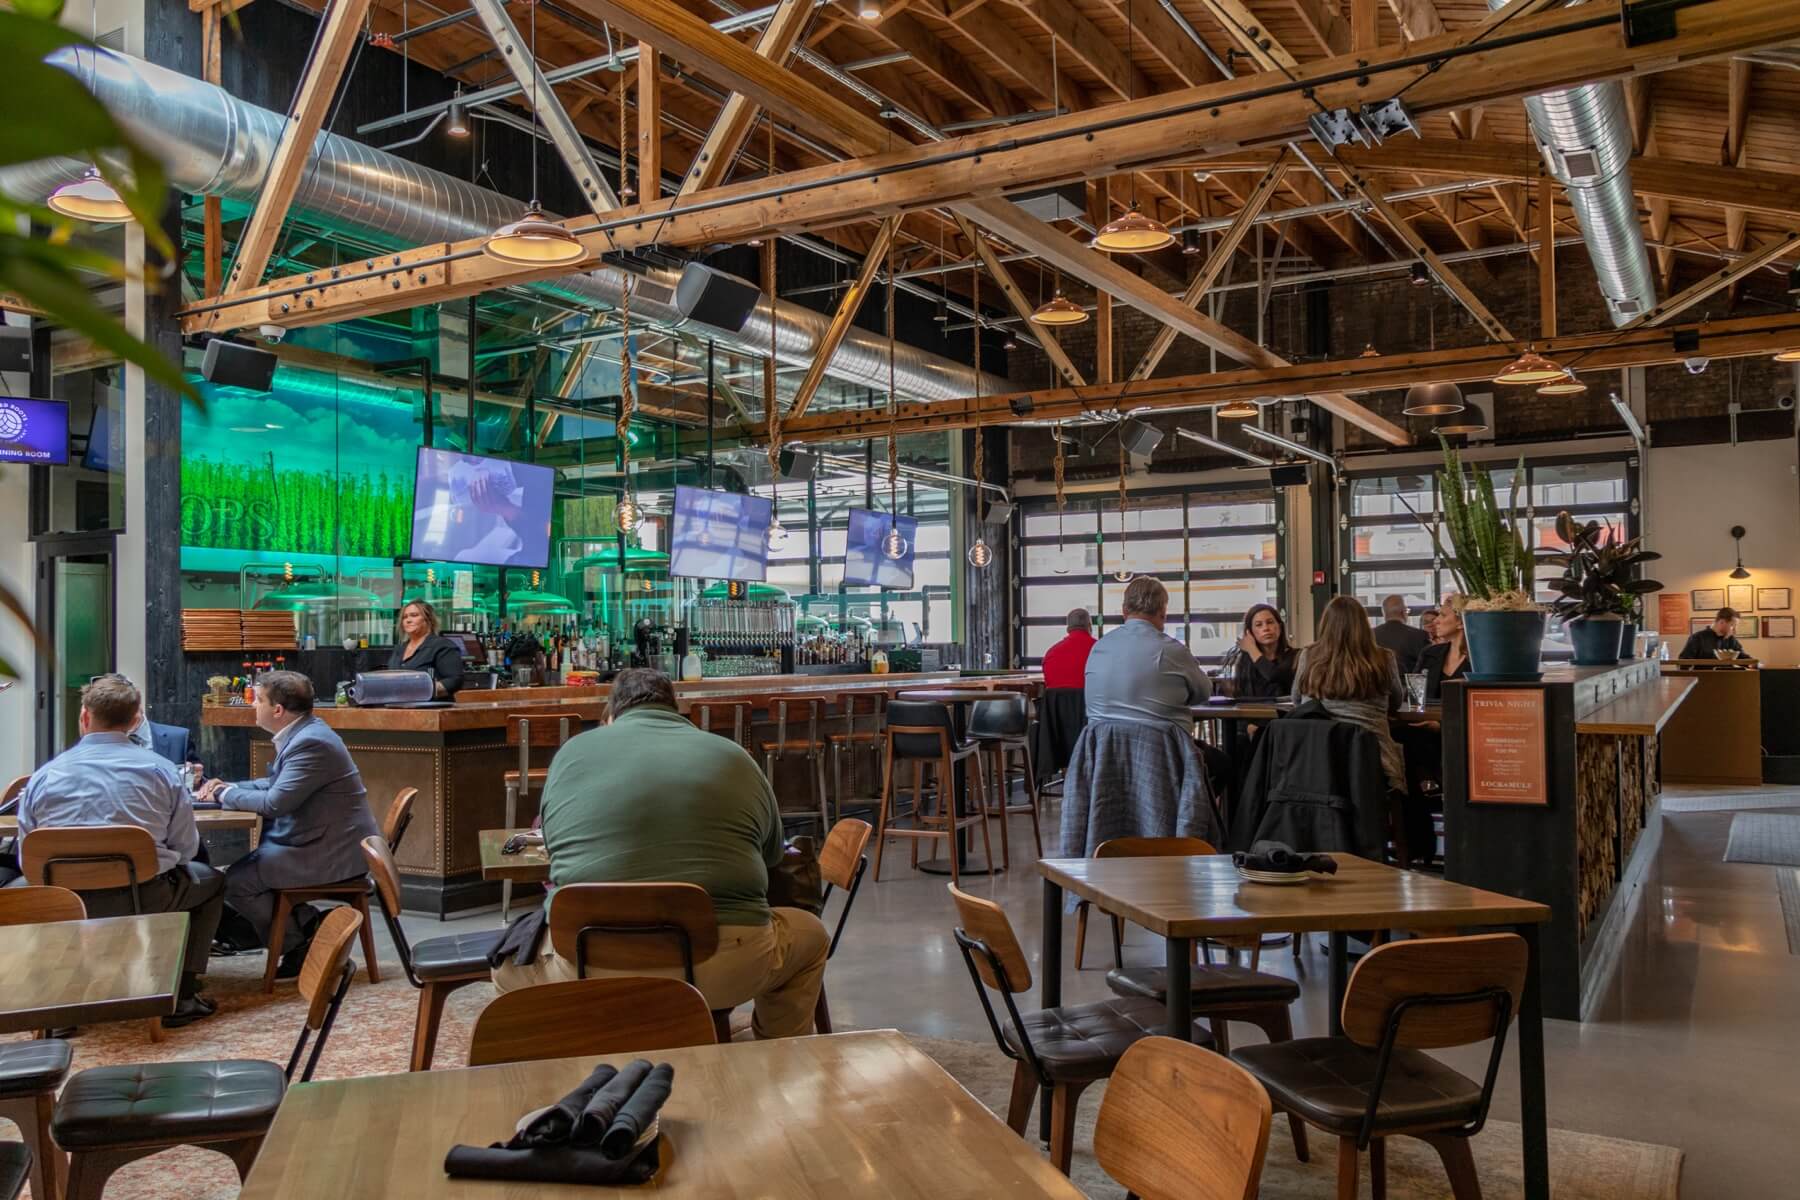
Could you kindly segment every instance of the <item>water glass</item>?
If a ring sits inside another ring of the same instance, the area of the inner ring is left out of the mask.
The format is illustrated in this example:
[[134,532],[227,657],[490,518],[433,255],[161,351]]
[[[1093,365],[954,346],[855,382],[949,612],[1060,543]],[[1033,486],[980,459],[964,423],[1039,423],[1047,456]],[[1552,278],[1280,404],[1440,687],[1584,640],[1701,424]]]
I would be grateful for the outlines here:
[[1405,687],[1409,704],[1416,707],[1422,706],[1424,702],[1426,678],[1425,673],[1407,673],[1404,677]]

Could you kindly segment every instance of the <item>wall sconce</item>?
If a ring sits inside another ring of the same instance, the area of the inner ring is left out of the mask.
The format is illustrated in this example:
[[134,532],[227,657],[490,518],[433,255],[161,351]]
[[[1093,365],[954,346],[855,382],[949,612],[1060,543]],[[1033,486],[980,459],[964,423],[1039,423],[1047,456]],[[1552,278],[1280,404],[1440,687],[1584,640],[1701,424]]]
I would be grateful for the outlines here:
[[1736,568],[1730,573],[1729,578],[1736,580],[1748,579],[1752,575],[1744,567],[1742,561],[1741,540],[1745,534],[1745,528],[1740,525],[1734,525],[1729,531],[1736,544]]

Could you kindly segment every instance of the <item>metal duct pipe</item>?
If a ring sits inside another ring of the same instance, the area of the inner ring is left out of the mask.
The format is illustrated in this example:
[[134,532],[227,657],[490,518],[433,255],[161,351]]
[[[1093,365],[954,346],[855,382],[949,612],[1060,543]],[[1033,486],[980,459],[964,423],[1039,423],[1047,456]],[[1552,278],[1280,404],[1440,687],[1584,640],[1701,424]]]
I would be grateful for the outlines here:
[[[81,78],[126,131],[164,164],[171,186],[192,193],[254,203],[278,142],[285,117],[234,98],[218,87],[124,54],[73,46],[55,52],[47,60]],[[320,133],[292,208],[313,223],[398,248],[479,237],[523,214],[523,202],[333,134]],[[830,317],[794,304],[760,298],[740,328],[726,328],[697,319],[676,302],[677,284],[686,275],[689,294],[712,269],[692,264],[683,271],[660,270],[634,274],[633,315],[653,325],[681,329],[747,355],[768,353],[771,319],[775,325],[778,360],[804,368],[825,333]],[[896,351],[895,384],[903,396],[924,401],[959,398],[975,393],[977,381],[969,367],[903,344]],[[837,380],[885,392],[889,376],[886,339],[853,327],[828,365],[828,374]],[[526,286],[578,305],[609,308],[617,306],[628,274],[616,268],[605,268]],[[81,161],[62,157],[0,169],[0,191],[34,203],[85,169]],[[983,395],[1009,390],[1006,381],[984,372]]]
[[[1656,305],[1656,286],[1639,220],[1629,164],[1633,146],[1624,88],[1615,80],[1526,97],[1524,102],[1551,175],[1565,185],[1614,325],[1622,327]],[[1486,0],[1490,10],[1502,9],[1508,0]],[[1570,0],[1570,7],[1585,0]]]

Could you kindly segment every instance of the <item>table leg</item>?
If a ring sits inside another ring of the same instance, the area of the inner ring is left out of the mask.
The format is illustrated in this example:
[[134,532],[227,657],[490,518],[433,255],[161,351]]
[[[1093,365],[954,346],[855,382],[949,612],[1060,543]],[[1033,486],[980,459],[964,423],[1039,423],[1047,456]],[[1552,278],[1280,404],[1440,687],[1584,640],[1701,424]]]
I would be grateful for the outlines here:
[[1328,1031],[1331,1036],[1343,1036],[1342,1008],[1348,977],[1347,936],[1344,931],[1330,931],[1329,936],[1329,985],[1330,1005]]
[[[1061,987],[1063,888],[1047,877],[1044,882],[1042,918],[1042,945],[1040,959],[1040,999],[1042,1009],[1060,1007]],[[1043,1087],[1039,1095],[1040,1137],[1047,1144],[1051,1135],[1051,1088]]]
[[1167,996],[1166,1003],[1167,1010],[1166,1035],[1185,1041],[1193,1041],[1191,957],[1192,953],[1192,939],[1183,937],[1170,937],[1165,940]]
[[1524,1191],[1526,1200],[1550,1200],[1547,1130],[1547,1112],[1540,969],[1539,928],[1535,923],[1518,928],[1528,948],[1528,965],[1518,1022],[1521,1124],[1523,1131]]

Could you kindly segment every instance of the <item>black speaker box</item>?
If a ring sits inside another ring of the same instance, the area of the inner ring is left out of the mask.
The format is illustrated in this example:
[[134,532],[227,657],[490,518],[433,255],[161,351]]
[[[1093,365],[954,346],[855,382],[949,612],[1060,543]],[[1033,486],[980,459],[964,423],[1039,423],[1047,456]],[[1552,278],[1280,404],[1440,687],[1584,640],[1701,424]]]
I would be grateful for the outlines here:
[[683,272],[676,289],[676,304],[685,318],[734,332],[742,329],[761,294],[758,288],[746,281],[699,264],[690,264]]
[[23,326],[0,326],[0,371],[6,372],[29,373],[31,365],[31,329]]
[[270,391],[278,357],[271,352],[243,344],[216,338],[208,342],[203,359],[201,371],[203,378],[212,383],[262,392]]
[[1280,465],[1270,468],[1269,480],[1271,487],[1303,486],[1307,484],[1307,466],[1294,464],[1292,465]]
[[1140,457],[1148,456],[1158,447],[1164,438],[1162,431],[1142,421],[1133,419],[1122,423],[1119,429],[1119,434],[1129,454]]
[[813,452],[802,448],[781,449],[779,456],[780,475],[785,480],[810,480],[816,476],[819,463],[817,455]]

